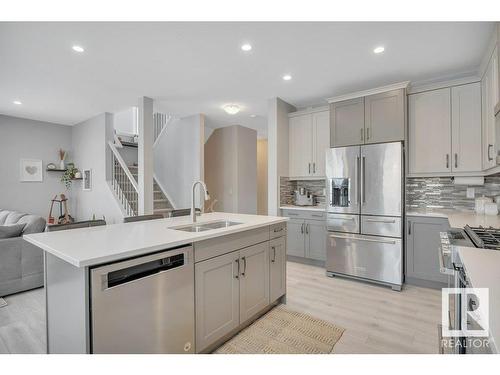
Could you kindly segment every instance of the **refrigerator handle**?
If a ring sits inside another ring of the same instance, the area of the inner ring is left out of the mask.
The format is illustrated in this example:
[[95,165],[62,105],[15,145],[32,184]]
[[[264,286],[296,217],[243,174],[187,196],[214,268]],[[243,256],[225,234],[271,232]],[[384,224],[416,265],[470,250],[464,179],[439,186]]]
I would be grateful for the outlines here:
[[365,156],[362,156],[361,171],[361,203],[362,205],[366,202],[365,197]]
[[355,169],[355,188],[356,204],[358,205],[360,204],[359,193],[359,182],[360,174],[359,176],[360,162],[360,158],[358,155],[357,158]]

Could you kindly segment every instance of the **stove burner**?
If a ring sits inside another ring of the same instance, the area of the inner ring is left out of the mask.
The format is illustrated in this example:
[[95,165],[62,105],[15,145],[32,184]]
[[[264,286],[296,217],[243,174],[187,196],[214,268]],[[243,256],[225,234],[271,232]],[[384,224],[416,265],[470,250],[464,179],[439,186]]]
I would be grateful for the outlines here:
[[481,226],[477,227],[471,227],[467,224],[464,229],[467,234],[471,239],[476,247],[489,249],[500,250],[500,230],[491,227],[485,228]]

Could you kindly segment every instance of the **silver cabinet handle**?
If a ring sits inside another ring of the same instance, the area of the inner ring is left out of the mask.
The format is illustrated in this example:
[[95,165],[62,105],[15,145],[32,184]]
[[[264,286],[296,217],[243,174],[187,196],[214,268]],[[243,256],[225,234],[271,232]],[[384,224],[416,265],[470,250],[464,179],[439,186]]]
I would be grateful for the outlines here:
[[487,155],[488,153],[488,161],[492,161],[494,159],[490,157],[490,149],[493,148],[493,144],[488,144]]
[[313,162],[313,173],[315,174],[316,173],[315,162]]
[[304,225],[306,224],[302,223],[301,228],[301,234],[304,234]]
[[298,213],[294,213],[288,212],[287,215],[290,216],[298,216],[299,214]]
[[364,129],[362,128],[360,129],[361,137],[361,141],[365,140],[364,139]]
[[449,154],[446,154],[446,167],[448,170],[449,166]]
[[408,221],[408,235],[411,235],[411,223],[412,222]]
[[366,140],[369,140],[370,138],[370,128],[366,128]]
[[328,217],[328,220],[332,220],[349,221],[355,221],[355,218],[354,217],[348,218],[331,217],[330,217]]
[[237,264],[237,273],[235,277],[237,279],[239,279],[240,269],[240,264],[239,259],[236,259],[235,261]]
[[280,227],[282,228],[276,228],[272,231],[275,233],[278,233],[284,230],[284,227]]
[[308,234],[309,234],[309,224],[306,224],[305,227],[305,233]]
[[365,221],[367,222],[382,223],[392,224],[396,222],[395,219],[390,220],[378,219],[366,219]]
[[310,175],[311,173],[311,163],[308,163],[308,171]]
[[371,238],[351,237],[335,235],[329,235],[330,238],[335,238],[352,240],[357,241],[373,242],[380,243],[392,244],[396,244],[396,241],[392,240],[373,239]]
[[455,162],[455,168],[458,168],[458,154],[456,153],[454,154]]
[[273,246],[271,248],[273,252],[273,256],[271,260],[272,263],[274,263],[276,259],[276,248],[277,247]]
[[[358,179],[360,178],[359,176],[361,165],[361,161],[359,156],[357,156],[357,161],[355,167],[355,176],[356,174],[355,181],[355,191],[354,193],[356,197],[356,204],[360,204],[359,193]],[[349,190],[349,195],[350,193],[350,188]]]
[[323,215],[319,214],[311,214],[311,217],[314,217],[323,218]]
[[247,265],[246,258],[247,257],[242,257],[242,258],[244,265],[243,272],[240,274],[243,276],[245,276],[246,272]]

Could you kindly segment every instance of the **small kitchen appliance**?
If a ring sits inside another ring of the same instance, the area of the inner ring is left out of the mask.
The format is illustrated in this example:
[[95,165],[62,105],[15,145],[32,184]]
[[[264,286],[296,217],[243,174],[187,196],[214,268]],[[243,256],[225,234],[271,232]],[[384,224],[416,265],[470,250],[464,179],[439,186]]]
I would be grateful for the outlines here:
[[295,205],[300,206],[312,206],[314,203],[314,197],[309,191],[302,187],[298,189],[300,190],[295,191]]

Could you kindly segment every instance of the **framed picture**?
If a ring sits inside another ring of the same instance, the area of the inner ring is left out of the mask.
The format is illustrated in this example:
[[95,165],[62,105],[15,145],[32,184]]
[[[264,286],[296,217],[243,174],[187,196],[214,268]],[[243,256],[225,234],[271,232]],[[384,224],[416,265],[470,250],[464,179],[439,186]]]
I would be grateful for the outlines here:
[[92,188],[92,170],[90,169],[83,169],[82,173],[83,177],[83,184],[82,184],[84,192],[85,191],[90,191]]
[[20,182],[43,182],[43,175],[42,160],[32,159],[20,159]]

